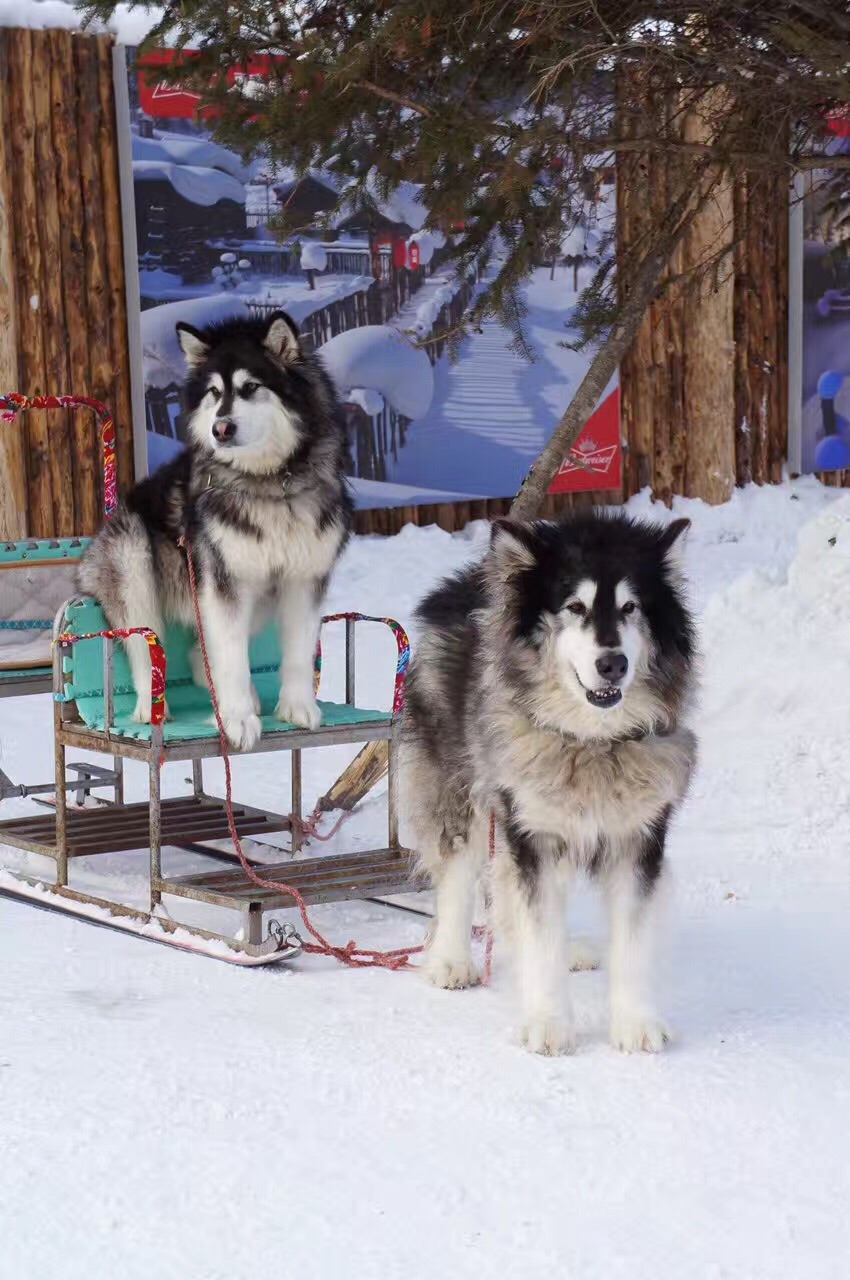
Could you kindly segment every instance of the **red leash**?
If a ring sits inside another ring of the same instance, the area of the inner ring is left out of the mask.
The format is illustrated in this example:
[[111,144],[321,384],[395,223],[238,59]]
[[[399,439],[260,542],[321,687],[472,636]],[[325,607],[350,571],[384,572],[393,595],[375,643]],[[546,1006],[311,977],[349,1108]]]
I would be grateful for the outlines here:
[[[314,943],[302,942],[304,952],[331,956],[348,967],[383,967],[394,969],[409,967],[410,957],[425,950],[423,945],[384,951],[361,948],[352,940],[343,946],[334,945],[322,935],[310,919],[305,901],[297,888],[279,881],[272,881],[259,876],[245,856],[235,824],[232,801],[232,780],[228,745],[211,673],[197,596],[195,572],[191,547],[188,539],[184,539],[191,594],[204,670],[210,693],[225,771],[225,806],[229,831],[243,871],[258,886],[286,894],[292,898],[300,914],[304,927],[314,940]],[[315,817],[303,826],[315,836]],[[344,819],[345,814],[324,838],[328,840]]]
[[[228,745],[211,673],[198,602],[192,550],[188,539],[182,538],[181,543],[186,552],[187,566],[200,650],[218,732],[225,773],[225,806],[229,831],[243,871],[258,886],[286,894],[292,898],[300,914],[304,927],[313,939],[314,943],[302,942],[303,952],[331,956],[343,965],[356,968],[383,967],[393,970],[417,967],[410,964],[410,957],[425,950],[424,944],[386,951],[358,947],[352,939],[343,946],[335,945],[323,936],[310,919],[306,903],[297,888],[280,881],[272,881],[259,876],[245,856],[235,824],[232,800],[232,780]],[[322,837],[316,829],[319,813],[318,808],[301,827],[306,836],[328,841],[349,814],[343,813],[329,832]],[[483,982],[489,982],[493,940],[492,932],[488,927]],[[494,855],[495,839],[495,818],[491,813],[489,849],[491,862]]]

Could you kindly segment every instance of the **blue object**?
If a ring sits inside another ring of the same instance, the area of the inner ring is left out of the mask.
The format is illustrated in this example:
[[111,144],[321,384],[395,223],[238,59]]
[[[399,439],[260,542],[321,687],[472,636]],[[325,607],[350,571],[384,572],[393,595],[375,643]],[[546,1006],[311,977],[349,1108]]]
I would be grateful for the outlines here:
[[846,375],[836,371],[825,371],[819,378],[817,386],[817,394],[822,399],[834,399],[840,390],[844,381]]
[[823,437],[818,443],[815,449],[814,461],[816,470],[841,470],[850,468],[850,444],[842,435],[832,434]]

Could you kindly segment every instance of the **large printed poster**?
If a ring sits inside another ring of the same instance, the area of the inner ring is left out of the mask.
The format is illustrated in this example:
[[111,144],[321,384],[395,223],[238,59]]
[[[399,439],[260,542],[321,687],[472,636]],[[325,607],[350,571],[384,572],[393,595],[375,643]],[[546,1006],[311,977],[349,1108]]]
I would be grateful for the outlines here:
[[850,155],[850,115],[841,112],[828,120],[829,134],[824,150],[824,168],[804,173],[796,207],[792,211],[792,235],[802,240],[801,299],[795,297],[792,278],[791,305],[797,304],[797,329],[801,342],[791,357],[800,361],[801,393],[798,439],[789,440],[789,457],[794,467],[804,473],[850,468],[850,195],[845,189],[844,176],[830,166],[830,157]]
[[[588,368],[589,354],[570,350],[570,317],[575,301],[610,245],[614,211],[614,170],[595,170],[595,194],[586,223],[565,236],[555,261],[539,265],[526,285],[527,333],[537,358],[531,363],[510,351],[510,333],[493,321],[463,340],[453,359],[446,341],[422,342],[454,329],[483,281],[457,278],[443,235],[424,230],[425,213],[416,185],[406,182],[368,211],[351,209],[328,225],[327,216],[340,195],[331,176],[317,170],[300,179],[259,159],[249,163],[213,142],[194,95],[164,82],[154,83],[128,50],[133,188],[137,236],[148,460],[151,470],[180,449],[186,426],[180,391],[185,369],[174,331],[178,320],[198,326],[230,316],[264,316],[282,308],[300,325],[332,375],[345,404],[355,498],[362,509],[513,495]],[[552,486],[554,491],[620,488],[619,398],[616,377]],[[284,202],[304,230],[287,240],[275,233],[275,218]],[[173,56],[165,51],[147,56],[148,67]]]

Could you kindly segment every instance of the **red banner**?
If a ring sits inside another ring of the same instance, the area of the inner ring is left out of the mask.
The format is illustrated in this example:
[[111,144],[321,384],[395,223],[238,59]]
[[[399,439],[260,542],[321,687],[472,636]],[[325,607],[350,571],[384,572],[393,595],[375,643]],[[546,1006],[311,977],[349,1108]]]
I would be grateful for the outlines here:
[[622,481],[620,434],[619,391],[617,386],[602,402],[587,421],[574,448],[562,464],[549,489],[550,493],[561,493],[594,490],[620,490]]
[[[139,60],[137,66],[137,85],[140,105],[143,112],[151,117],[162,118],[208,118],[215,113],[215,107],[200,108],[201,95],[174,83],[170,83],[163,80],[151,82],[150,73],[154,68],[171,64],[176,57],[190,61],[194,55],[190,49],[177,54],[172,50],[152,50]],[[233,85],[245,79],[263,79],[267,76],[272,63],[283,59],[272,59],[271,55],[257,55],[241,70],[231,69],[226,73],[227,84]]]

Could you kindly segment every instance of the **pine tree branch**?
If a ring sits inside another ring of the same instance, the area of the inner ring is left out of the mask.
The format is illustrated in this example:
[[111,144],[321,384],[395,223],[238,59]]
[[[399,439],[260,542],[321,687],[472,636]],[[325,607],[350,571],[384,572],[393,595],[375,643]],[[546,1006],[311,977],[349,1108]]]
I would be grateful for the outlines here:
[[735,164],[751,169],[784,167],[806,171],[824,168],[843,170],[850,169],[850,155],[830,155],[808,152],[781,157],[737,149],[728,149],[712,144],[661,137],[622,138],[611,136],[566,139],[565,144],[581,148],[585,154],[645,154],[654,153],[691,156],[697,158],[703,156],[711,157],[716,163]]
[[362,89],[413,112],[426,119],[432,118],[434,114],[431,109],[391,90],[383,88],[368,80],[359,80],[349,85],[346,89]]

